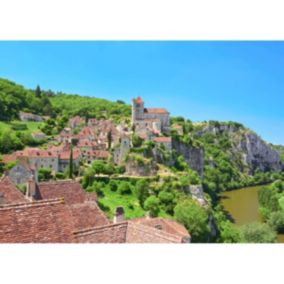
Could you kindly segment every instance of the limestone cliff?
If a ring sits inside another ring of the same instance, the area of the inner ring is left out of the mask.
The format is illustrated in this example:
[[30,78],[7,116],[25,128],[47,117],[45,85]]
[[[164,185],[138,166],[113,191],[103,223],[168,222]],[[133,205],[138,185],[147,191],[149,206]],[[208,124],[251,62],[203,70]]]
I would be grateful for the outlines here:
[[[253,174],[257,169],[263,172],[270,171],[275,171],[280,172],[283,168],[283,164],[279,153],[271,145],[267,143],[252,131],[237,123],[223,123],[215,122],[215,125],[208,123],[199,128],[195,134],[201,139],[211,134],[212,143],[217,145],[223,149],[223,151],[227,153],[233,161],[237,163],[240,171],[249,174]],[[227,141],[221,145],[220,141]]]
[[194,146],[183,143],[175,139],[173,139],[173,150],[175,150],[176,151],[178,155],[182,155],[185,159],[186,161],[193,170],[197,171],[200,176],[204,175],[203,174],[204,164],[204,149],[201,147],[194,147]]

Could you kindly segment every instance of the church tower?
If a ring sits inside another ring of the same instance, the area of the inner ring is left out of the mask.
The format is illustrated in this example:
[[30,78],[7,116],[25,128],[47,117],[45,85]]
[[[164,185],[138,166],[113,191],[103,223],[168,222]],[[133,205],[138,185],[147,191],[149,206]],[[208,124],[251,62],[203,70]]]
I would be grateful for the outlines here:
[[133,99],[132,108],[132,124],[133,124],[138,120],[143,120],[144,118],[144,103],[141,97],[138,97]]

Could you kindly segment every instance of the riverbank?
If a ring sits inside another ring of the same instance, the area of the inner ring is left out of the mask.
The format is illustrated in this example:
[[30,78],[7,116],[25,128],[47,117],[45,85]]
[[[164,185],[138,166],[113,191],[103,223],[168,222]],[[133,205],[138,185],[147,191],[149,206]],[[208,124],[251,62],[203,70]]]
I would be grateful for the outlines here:
[[[262,222],[261,217],[258,211],[259,205],[257,193],[258,189],[263,186],[255,186],[253,187],[243,188],[241,189],[225,192],[220,195],[221,199],[221,203],[226,211],[230,219],[238,226],[254,222]],[[278,243],[284,243],[284,234],[278,234]]]

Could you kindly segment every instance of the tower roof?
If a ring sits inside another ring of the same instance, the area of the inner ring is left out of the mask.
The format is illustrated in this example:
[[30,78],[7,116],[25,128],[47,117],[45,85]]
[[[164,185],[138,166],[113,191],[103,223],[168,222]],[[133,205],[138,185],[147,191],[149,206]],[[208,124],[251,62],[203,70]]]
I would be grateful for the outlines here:
[[140,97],[134,98],[134,102],[138,104],[142,104],[143,103],[143,99],[139,96]]

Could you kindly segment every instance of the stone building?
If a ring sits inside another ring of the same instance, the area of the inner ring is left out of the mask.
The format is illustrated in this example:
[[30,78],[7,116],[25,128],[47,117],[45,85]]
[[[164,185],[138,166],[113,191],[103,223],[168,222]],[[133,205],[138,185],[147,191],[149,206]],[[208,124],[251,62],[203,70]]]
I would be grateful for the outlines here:
[[125,135],[122,135],[120,139],[120,143],[118,144],[114,150],[113,156],[114,158],[114,163],[117,164],[118,164],[122,163],[124,159],[129,151],[130,150],[131,144],[129,136]]
[[8,175],[13,182],[13,183],[18,185],[27,183],[29,179],[34,177],[35,171],[34,171],[29,167],[28,163],[23,161],[19,161],[19,163],[12,168],[9,172]]
[[145,108],[144,106],[144,102],[141,97],[137,97],[139,98],[134,98],[132,104],[132,124],[136,127],[146,128],[148,127],[159,132],[169,132],[170,130],[170,115],[168,111],[166,109],[162,108]]
[[19,115],[20,120],[23,121],[29,121],[42,122],[43,120],[43,118],[41,116],[30,113],[22,112],[20,112]]
[[159,145],[163,145],[165,149],[166,150],[171,151],[172,149],[172,138],[170,137],[155,137],[153,141]]

